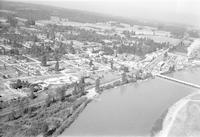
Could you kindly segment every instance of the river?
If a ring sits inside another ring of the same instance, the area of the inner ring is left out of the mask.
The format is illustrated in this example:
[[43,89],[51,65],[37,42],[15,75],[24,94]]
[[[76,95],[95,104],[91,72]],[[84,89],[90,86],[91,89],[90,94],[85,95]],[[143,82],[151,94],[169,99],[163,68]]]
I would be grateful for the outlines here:
[[[136,83],[127,85],[109,90],[105,91],[97,100],[90,103],[80,115],[77,119],[69,128],[65,130],[62,136],[89,136],[87,135],[96,136],[105,136],[103,135],[112,136],[145,136],[149,135],[151,128],[154,123],[160,116],[164,111],[174,103],[183,97],[191,93],[196,91],[197,89],[192,88],[176,83],[166,80],[159,78],[153,79]],[[197,84],[200,84],[200,68],[178,72],[168,75],[178,79],[183,80]]]

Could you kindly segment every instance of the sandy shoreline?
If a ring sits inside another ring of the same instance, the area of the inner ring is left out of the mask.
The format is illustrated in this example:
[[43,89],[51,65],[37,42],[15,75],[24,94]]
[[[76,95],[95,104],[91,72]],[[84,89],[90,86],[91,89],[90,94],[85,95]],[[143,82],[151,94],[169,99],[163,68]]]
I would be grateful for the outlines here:
[[196,95],[200,95],[200,91],[196,92],[190,94],[176,102],[175,104],[170,107],[166,116],[164,119],[163,125],[163,129],[155,136],[158,137],[168,137],[169,135],[169,133],[173,126],[175,120],[181,110],[182,109],[187,105],[190,100],[191,97]]

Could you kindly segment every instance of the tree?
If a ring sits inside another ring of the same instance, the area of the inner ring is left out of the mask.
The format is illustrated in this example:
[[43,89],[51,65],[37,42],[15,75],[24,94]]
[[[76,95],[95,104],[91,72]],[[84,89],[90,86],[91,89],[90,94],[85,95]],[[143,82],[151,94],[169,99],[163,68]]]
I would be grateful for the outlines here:
[[75,95],[79,93],[79,91],[78,87],[79,89],[78,84],[76,81],[74,84],[74,89],[72,93],[74,95]]
[[137,70],[135,74],[137,80],[138,79],[142,79],[142,76],[143,72],[140,68],[139,70]]
[[51,29],[50,32],[49,32],[47,37],[52,40],[55,40],[55,34],[53,29]]
[[36,36],[38,35],[33,35],[32,38],[32,40],[34,43],[39,41],[38,37]]
[[188,50],[188,53],[187,54],[189,58],[200,58],[200,43],[199,45],[200,41],[200,40],[196,40],[190,45],[192,46],[189,46],[187,50]]
[[124,72],[129,72],[129,70],[127,66],[121,66],[124,68],[122,68]]
[[20,78],[21,73],[17,68],[16,70],[18,78],[19,76]]
[[19,111],[22,116],[27,109],[28,109],[29,105],[29,100],[26,96],[25,98],[22,98],[19,103]]
[[17,81],[13,83],[11,83],[12,88],[16,89],[21,88],[22,88],[22,81],[19,79],[17,79]]
[[66,91],[66,90],[65,86],[63,86],[56,89],[56,90],[59,100],[62,101],[65,99]]
[[164,58],[168,57],[168,52],[165,52],[164,54]]
[[122,83],[127,83],[128,82],[126,73],[124,71],[122,74]]
[[35,121],[31,122],[31,126],[30,127],[27,131],[25,136],[30,136],[28,137],[32,136],[30,137],[34,136],[38,136],[39,134],[43,134],[44,136],[44,137],[48,136],[45,134],[47,134],[48,128],[48,123],[45,121],[37,120],[39,121]]
[[190,37],[199,38],[200,36],[198,31],[196,30],[192,30],[188,31],[188,33]]
[[96,92],[99,92],[100,90],[100,78],[97,78],[95,82],[95,88]]
[[35,20],[31,19],[28,19],[25,24],[29,26],[30,25],[35,25]]
[[55,71],[57,71],[58,73],[59,69],[59,61],[57,59],[55,66]]
[[93,63],[93,61],[91,59],[89,63],[90,69],[92,67]]
[[110,66],[113,71],[113,60],[110,61]]
[[29,107],[27,111],[29,112],[27,112],[29,116],[31,116],[33,109],[34,111],[33,107]]
[[47,64],[47,59],[46,55],[43,55],[42,58],[41,64],[42,66],[46,66]]
[[45,98],[45,103],[46,107],[49,107],[52,101],[52,97],[50,93],[48,93],[46,99]]
[[79,85],[79,89],[83,94],[85,91],[85,77],[81,77],[80,82],[79,80],[79,84],[78,87]]
[[69,51],[71,54],[75,54],[76,52],[73,46],[71,45],[70,44],[68,48],[69,50]]
[[15,119],[15,111],[13,109],[9,115],[8,114],[8,119],[11,121]]
[[36,70],[35,72],[37,76],[40,76],[41,74],[39,70]]
[[42,126],[42,131],[41,131],[44,137],[45,137],[49,136],[47,135],[48,131],[49,126],[48,128],[48,123],[44,122]]
[[6,51],[4,47],[2,48],[3,52],[3,55],[7,54],[6,53]]
[[7,68],[5,62],[4,64],[4,68],[6,71]]
[[12,27],[16,27],[17,25],[17,20],[13,17],[15,16],[8,16],[7,18],[8,24],[9,22]]
[[103,49],[102,49],[104,52],[104,54],[109,55],[113,55],[114,53],[114,52],[113,48],[107,46],[103,46]]
[[34,93],[34,89],[35,90],[33,86],[31,86],[29,90],[30,94],[29,95],[30,99],[34,99],[36,97]]
[[175,71],[175,67],[176,69],[175,64],[173,64],[169,67],[169,71]]

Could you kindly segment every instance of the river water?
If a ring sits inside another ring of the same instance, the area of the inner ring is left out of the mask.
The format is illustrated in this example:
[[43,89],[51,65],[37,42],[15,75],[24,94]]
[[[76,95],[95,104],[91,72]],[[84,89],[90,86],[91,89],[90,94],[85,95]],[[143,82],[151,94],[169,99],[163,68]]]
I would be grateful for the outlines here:
[[[180,99],[185,96],[192,92],[198,91],[196,89],[192,88],[176,83],[166,80],[159,78],[148,80],[137,83],[131,84],[106,91],[100,96],[98,100],[90,103],[80,115],[77,119],[69,128],[65,130],[62,136],[89,136],[87,135],[96,136],[101,136],[105,135],[110,136],[145,136],[149,135],[151,128],[154,123],[167,108]],[[191,70],[183,71],[174,73],[169,75],[170,76],[182,80],[195,83],[200,85],[200,69],[193,69]]]

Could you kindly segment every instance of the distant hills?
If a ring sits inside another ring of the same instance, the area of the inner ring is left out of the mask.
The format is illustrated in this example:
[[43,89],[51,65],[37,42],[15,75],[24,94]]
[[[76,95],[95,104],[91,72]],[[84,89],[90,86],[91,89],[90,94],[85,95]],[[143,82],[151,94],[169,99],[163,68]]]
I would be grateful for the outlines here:
[[[150,21],[152,22],[142,21],[136,20],[123,17],[119,17],[106,15],[104,14],[96,13],[85,11],[69,9],[43,5],[33,4],[28,3],[16,2],[0,1],[0,10],[7,10],[14,11],[15,16],[28,19],[41,20],[50,19],[51,16],[56,16],[64,18],[68,18],[71,21],[81,22],[84,23],[88,22],[89,23],[103,22],[110,21],[115,21],[132,25],[145,25],[159,28],[160,30],[164,30],[172,32],[181,33],[185,32],[185,26],[177,25],[166,24],[158,22],[156,22]],[[9,16],[7,15],[12,13],[5,12],[0,12],[0,16]]]
[[[96,13],[85,11],[69,9],[43,5],[34,4],[17,2],[11,2],[1,1],[0,4],[0,9],[3,10],[9,10],[14,11],[16,16],[24,18],[31,18],[35,20],[48,19],[50,19],[50,15],[51,16],[55,15],[63,18],[67,18],[72,21],[83,22],[83,23],[87,22],[91,23],[102,22],[111,21],[115,21],[127,23],[132,24],[141,24],[141,22],[134,20],[121,17],[115,17],[98,13]],[[6,14],[4,13],[0,13],[1,16]]]

